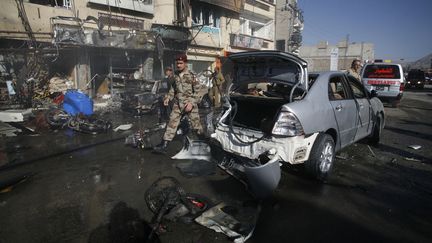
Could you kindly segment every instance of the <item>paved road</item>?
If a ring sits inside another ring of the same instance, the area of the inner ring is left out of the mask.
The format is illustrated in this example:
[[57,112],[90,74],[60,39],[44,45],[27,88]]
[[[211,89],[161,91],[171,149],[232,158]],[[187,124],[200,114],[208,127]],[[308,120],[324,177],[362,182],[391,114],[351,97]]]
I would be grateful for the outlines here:
[[[244,202],[252,199],[241,184],[219,170],[214,175],[192,178],[184,178],[175,167],[177,161],[172,161],[166,156],[155,155],[148,151],[125,146],[122,139],[132,132],[112,133],[97,136],[78,134],[68,131],[48,132],[38,136],[26,135],[1,140],[2,162],[9,161],[6,165],[23,164],[0,171],[0,181],[24,173],[35,173],[30,179],[18,185],[10,192],[0,194],[0,242],[108,242],[109,237],[119,243],[131,235],[131,228],[140,230],[142,222],[149,222],[153,215],[145,205],[144,192],[161,175],[175,176],[187,191],[205,195],[215,202]],[[301,167],[284,167],[280,185],[272,197],[262,202],[262,209],[253,237],[247,242],[429,242],[432,237],[432,125],[432,86],[422,91],[407,91],[399,108],[386,107],[386,126],[381,144],[377,147],[368,147],[366,143],[358,143],[342,151],[336,162],[333,175],[325,185],[305,177]],[[195,224],[174,223],[169,225],[168,232],[160,236],[161,242],[230,242],[225,236]],[[155,123],[151,118],[134,118],[125,114],[109,114],[115,124],[134,122],[134,129],[143,128]],[[177,141],[170,148],[171,154],[182,145]],[[407,147],[414,144],[423,146],[418,151]]]

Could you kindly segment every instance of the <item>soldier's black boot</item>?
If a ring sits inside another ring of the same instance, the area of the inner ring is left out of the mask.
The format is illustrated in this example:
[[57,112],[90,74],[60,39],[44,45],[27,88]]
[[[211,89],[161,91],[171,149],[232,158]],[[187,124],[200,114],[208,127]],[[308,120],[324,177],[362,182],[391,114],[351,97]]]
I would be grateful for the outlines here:
[[166,140],[162,140],[162,142],[154,147],[153,150],[154,152],[164,154],[167,152],[167,148],[169,143],[170,142]]

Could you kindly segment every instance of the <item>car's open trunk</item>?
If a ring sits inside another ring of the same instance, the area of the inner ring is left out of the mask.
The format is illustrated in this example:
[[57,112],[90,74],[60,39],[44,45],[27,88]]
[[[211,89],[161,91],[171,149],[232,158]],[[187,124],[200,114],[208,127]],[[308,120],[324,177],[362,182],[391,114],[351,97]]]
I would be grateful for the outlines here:
[[249,128],[249,129],[261,131],[265,133],[271,133],[274,123],[277,118],[278,112],[283,104],[288,103],[285,99],[243,95],[236,96],[230,96],[231,104],[233,107],[231,115],[233,121],[230,121],[230,117],[224,122],[228,124],[232,123],[233,126],[237,126]]

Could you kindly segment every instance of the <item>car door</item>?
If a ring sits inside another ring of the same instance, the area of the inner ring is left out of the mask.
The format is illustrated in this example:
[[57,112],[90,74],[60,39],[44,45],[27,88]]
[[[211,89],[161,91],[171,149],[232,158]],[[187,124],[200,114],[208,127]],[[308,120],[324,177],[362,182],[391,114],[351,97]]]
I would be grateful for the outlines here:
[[352,97],[350,89],[345,79],[343,74],[337,74],[330,77],[329,81],[328,90],[329,100],[333,110],[336,121],[337,122],[339,139],[341,147],[344,147],[354,141],[356,132],[356,120],[358,115],[356,105],[354,100]]
[[371,107],[364,87],[358,80],[351,76],[348,76],[347,79],[353,94],[353,98],[357,104],[358,116],[356,123],[357,130],[355,138],[356,141],[361,139],[365,137],[370,133],[371,129]]

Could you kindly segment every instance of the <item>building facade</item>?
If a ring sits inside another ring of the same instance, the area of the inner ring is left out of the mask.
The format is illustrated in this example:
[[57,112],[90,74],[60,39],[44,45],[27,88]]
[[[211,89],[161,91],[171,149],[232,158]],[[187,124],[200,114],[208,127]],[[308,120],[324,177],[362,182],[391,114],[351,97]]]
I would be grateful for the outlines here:
[[275,2],[271,0],[191,0],[190,24],[191,28],[192,40],[188,49],[188,53],[192,68],[195,72],[199,72],[205,69],[213,69],[215,65],[221,65],[219,57],[227,56],[231,53],[239,52],[247,50],[274,50],[274,32]]
[[[133,0],[127,1],[105,0],[3,0],[0,12],[3,20],[0,24],[0,51],[1,73],[16,76],[20,83],[30,78],[36,78],[34,72],[30,72],[24,68],[33,65],[46,70],[51,76],[55,73],[66,77],[74,82],[73,88],[88,90],[93,94],[104,80],[110,79],[112,84],[113,77],[122,77],[137,74],[142,79],[160,79],[163,75],[163,67],[174,65],[174,55],[186,51],[190,60],[189,65],[193,71],[199,72],[205,69],[212,69],[217,65],[221,65],[220,58],[231,53],[249,50],[273,50],[275,46],[275,20],[276,0]],[[47,64],[41,68],[41,63]]]
[[13,76],[17,76],[18,83],[25,82],[28,78],[40,79],[44,78],[26,70],[30,66],[40,69],[49,76],[59,75],[74,82],[73,88],[92,91],[107,78],[112,80],[113,74],[130,74],[144,67],[148,72],[143,72],[144,78],[149,79],[153,77],[154,52],[156,48],[156,39],[154,34],[150,31],[154,14],[158,9],[152,0],[139,1],[89,0],[59,0],[55,1],[43,0],[4,0],[0,12],[3,20],[0,24],[0,32],[1,54],[4,60],[2,69]]
[[276,24],[275,41],[275,49],[277,50],[289,52],[298,55],[299,53],[299,49],[302,43],[302,37],[303,23],[304,23],[302,11],[297,4],[297,0],[276,0],[276,12],[275,17]]
[[369,43],[363,42],[357,43],[355,42],[349,43],[348,40],[341,40],[338,44],[334,45],[329,45],[327,41],[322,41],[314,46],[301,46],[299,50],[299,56],[306,60],[310,71],[317,71],[340,70],[347,70],[350,66],[353,60],[360,60],[364,62],[374,60],[374,43]]

